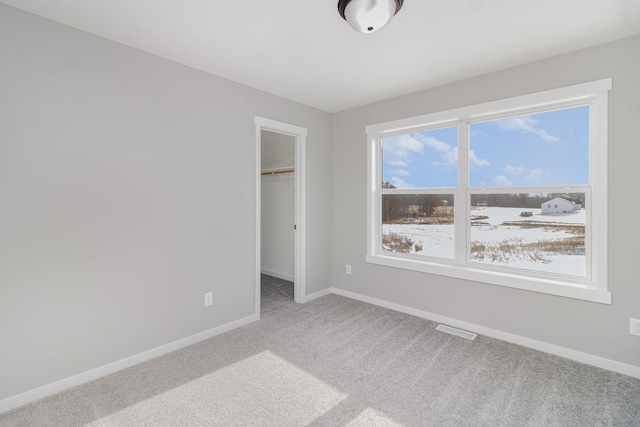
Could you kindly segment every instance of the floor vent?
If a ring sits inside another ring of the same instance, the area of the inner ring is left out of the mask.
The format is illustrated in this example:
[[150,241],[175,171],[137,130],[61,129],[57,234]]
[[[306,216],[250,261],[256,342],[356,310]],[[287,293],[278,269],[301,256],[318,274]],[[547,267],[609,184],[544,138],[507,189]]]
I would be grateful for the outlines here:
[[435,329],[449,334],[461,337],[466,339],[473,340],[476,338],[477,334],[447,326],[443,325],[438,325]]

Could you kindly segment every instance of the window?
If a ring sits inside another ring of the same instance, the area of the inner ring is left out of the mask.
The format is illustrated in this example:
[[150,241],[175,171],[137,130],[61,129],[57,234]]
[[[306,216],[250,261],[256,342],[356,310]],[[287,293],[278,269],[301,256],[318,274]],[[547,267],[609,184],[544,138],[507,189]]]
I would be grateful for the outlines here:
[[606,281],[607,259],[606,237],[607,203],[606,191],[607,141],[607,94],[611,87],[611,79],[594,82],[391,122],[368,126],[368,262],[599,302],[611,303]]

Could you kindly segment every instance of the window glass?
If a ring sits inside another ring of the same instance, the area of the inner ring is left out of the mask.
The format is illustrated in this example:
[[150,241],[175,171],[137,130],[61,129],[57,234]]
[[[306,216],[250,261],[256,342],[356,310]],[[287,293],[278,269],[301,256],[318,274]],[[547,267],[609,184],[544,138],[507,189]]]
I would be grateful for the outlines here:
[[457,127],[453,127],[386,137],[382,138],[382,187],[403,189],[412,188],[445,187],[455,187],[457,183],[457,164],[458,160],[457,135]]
[[471,245],[470,256],[472,262],[585,277],[586,273],[585,238],[586,211],[584,205],[585,193],[560,194],[544,193],[542,194],[490,194],[472,195],[470,210]]
[[386,251],[434,257],[454,259],[454,198],[452,194],[383,194],[382,199],[382,248]]
[[470,186],[475,187],[560,185],[589,184],[589,106],[581,106],[572,108],[519,116],[472,124],[469,129],[470,139]]

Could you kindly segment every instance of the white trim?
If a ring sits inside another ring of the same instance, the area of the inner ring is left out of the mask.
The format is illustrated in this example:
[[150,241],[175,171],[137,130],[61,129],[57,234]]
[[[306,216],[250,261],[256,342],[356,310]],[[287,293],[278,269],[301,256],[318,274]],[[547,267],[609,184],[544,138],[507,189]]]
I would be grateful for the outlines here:
[[305,296],[304,301],[302,302],[306,303],[321,297],[328,295],[332,293],[332,288],[328,288]]
[[255,286],[255,313],[260,314],[260,288],[261,256],[261,131],[266,130],[295,137],[295,155],[294,176],[295,208],[294,219],[296,229],[294,235],[294,301],[301,303],[305,302],[306,285],[306,138],[309,131],[305,128],[255,115],[256,136],[255,183],[256,192],[255,209],[255,246],[254,250]]
[[296,226],[294,233],[294,251],[295,255],[294,264],[294,300],[299,303],[305,302],[306,286],[306,140],[307,130],[300,128],[300,132],[296,135],[295,154],[295,167],[294,178],[295,206],[294,219]]
[[[607,183],[607,95],[612,86],[612,78],[601,80],[438,112],[366,126],[367,138],[367,262],[393,267],[465,279],[480,282],[607,304],[612,303],[607,281],[607,205],[606,201]],[[548,192],[556,188],[563,192],[584,192],[587,219],[585,240],[586,252],[585,256],[586,266],[584,276],[515,268],[507,266],[472,263],[470,256],[469,206],[471,194],[495,193]],[[475,123],[518,115],[584,106],[590,109],[590,131],[592,143],[590,144],[589,183],[577,185],[544,185],[528,187],[520,186],[478,188],[469,186],[469,153],[468,125]],[[385,194],[433,194],[453,193],[455,198],[454,241],[455,259],[436,259],[423,256],[399,254],[386,251],[382,249],[381,200]],[[456,188],[381,189],[382,167],[381,142],[384,137],[453,126],[458,126],[458,182]]]
[[261,148],[262,144],[261,139],[261,134],[262,128],[258,121],[258,117],[256,117],[255,140],[256,140],[255,153],[255,203],[254,246],[254,314],[260,317],[261,293],[261,289],[260,285],[261,281],[261,194],[262,180],[261,169],[262,171]]
[[438,323],[443,323],[458,328],[474,332],[478,334],[508,342],[575,361],[640,379],[640,367],[631,365],[552,344],[528,338],[522,336],[483,326],[458,320],[444,316],[413,308],[371,297],[336,288],[330,289],[334,294],[364,302],[425,319]]
[[260,319],[255,314],[172,342],[108,364],[55,382],[8,398],[0,401],[0,414],[16,408],[79,385],[84,384],[141,363],[161,356],[246,325]]
[[[592,241],[592,246],[601,249],[608,253],[607,233],[608,221],[608,201],[606,197],[599,196],[602,191],[606,192],[608,188],[608,118],[601,114],[594,114],[599,120],[593,120],[594,132],[597,141],[605,141],[607,144],[597,144],[592,153],[593,158],[597,158],[598,162],[592,162],[591,166],[593,175],[598,180],[598,184],[591,193],[591,199],[589,202],[592,207],[592,216],[591,221],[592,231],[591,235]],[[595,261],[592,253],[591,257],[592,261],[592,278],[596,283],[599,290],[607,291],[608,265],[607,259]],[[595,101],[594,108],[603,111],[608,111],[608,96],[598,96]]]
[[[380,175],[381,171],[376,165],[378,165],[380,152],[376,149],[381,145],[377,143],[377,138],[371,136],[371,134],[367,133],[367,179],[369,180],[367,186],[367,239],[367,253],[374,253],[376,248],[380,246],[380,233],[377,232],[376,228],[381,222],[381,210],[380,201],[376,194],[375,188],[381,180]],[[373,173],[377,171],[377,175]]]
[[282,273],[277,272],[262,268],[261,269],[261,273],[270,276],[284,280],[291,281],[289,282],[294,282],[294,276],[288,274]]
[[519,274],[511,274],[504,272],[484,270],[470,266],[464,266],[456,264],[437,263],[385,255],[374,254],[366,256],[366,262],[374,264],[428,273],[478,282],[492,285],[496,285],[559,296],[606,304],[611,304],[611,292],[586,286],[578,286],[573,283],[541,278],[536,278]]
[[[484,103],[437,112],[381,123],[366,126],[366,133],[371,134],[391,135],[397,133],[403,133],[434,126],[443,127],[448,123],[452,125],[462,117],[467,117],[477,120],[481,118],[487,120],[489,116],[516,111],[519,106],[526,105],[527,111],[534,107],[547,107],[560,102],[565,103],[572,100],[579,100],[585,98],[584,93],[594,94],[609,91],[612,87],[612,78],[607,78],[600,80],[533,93]],[[485,111],[480,113],[477,111]]]
[[259,126],[261,129],[273,131],[279,133],[283,133],[294,136],[307,136],[309,131],[305,128],[294,125],[284,122],[277,121],[259,116],[255,116],[255,124]]

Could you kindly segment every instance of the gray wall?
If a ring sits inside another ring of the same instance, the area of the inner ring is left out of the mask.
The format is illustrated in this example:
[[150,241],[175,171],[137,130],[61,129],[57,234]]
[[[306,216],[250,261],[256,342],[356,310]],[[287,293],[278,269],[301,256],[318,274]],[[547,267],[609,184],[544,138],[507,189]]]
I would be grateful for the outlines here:
[[[254,314],[255,129],[254,114],[308,128],[307,207],[307,289],[309,294],[330,286],[331,177],[330,115],[70,28],[0,4],[0,400]],[[203,293],[213,290],[214,306],[203,308]]]
[[[638,124],[640,120],[640,37],[635,37],[437,88],[338,113],[333,116],[332,156],[333,238],[333,286],[344,290],[572,349],[640,367],[640,339],[629,335],[629,317],[640,318],[640,276],[638,272],[637,248],[640,237],[638,222],[640,203],[638,195],[640,145],[638,141]],[[607,77],[613,77],[613,89],[610,93],[609,128],[609,256],[609,286],[614,302],[606,305],[364,263],[366,247],[366,125],[433,112],[590,81]],[[345,275],[345,264],[352,264],[352,276]]]

